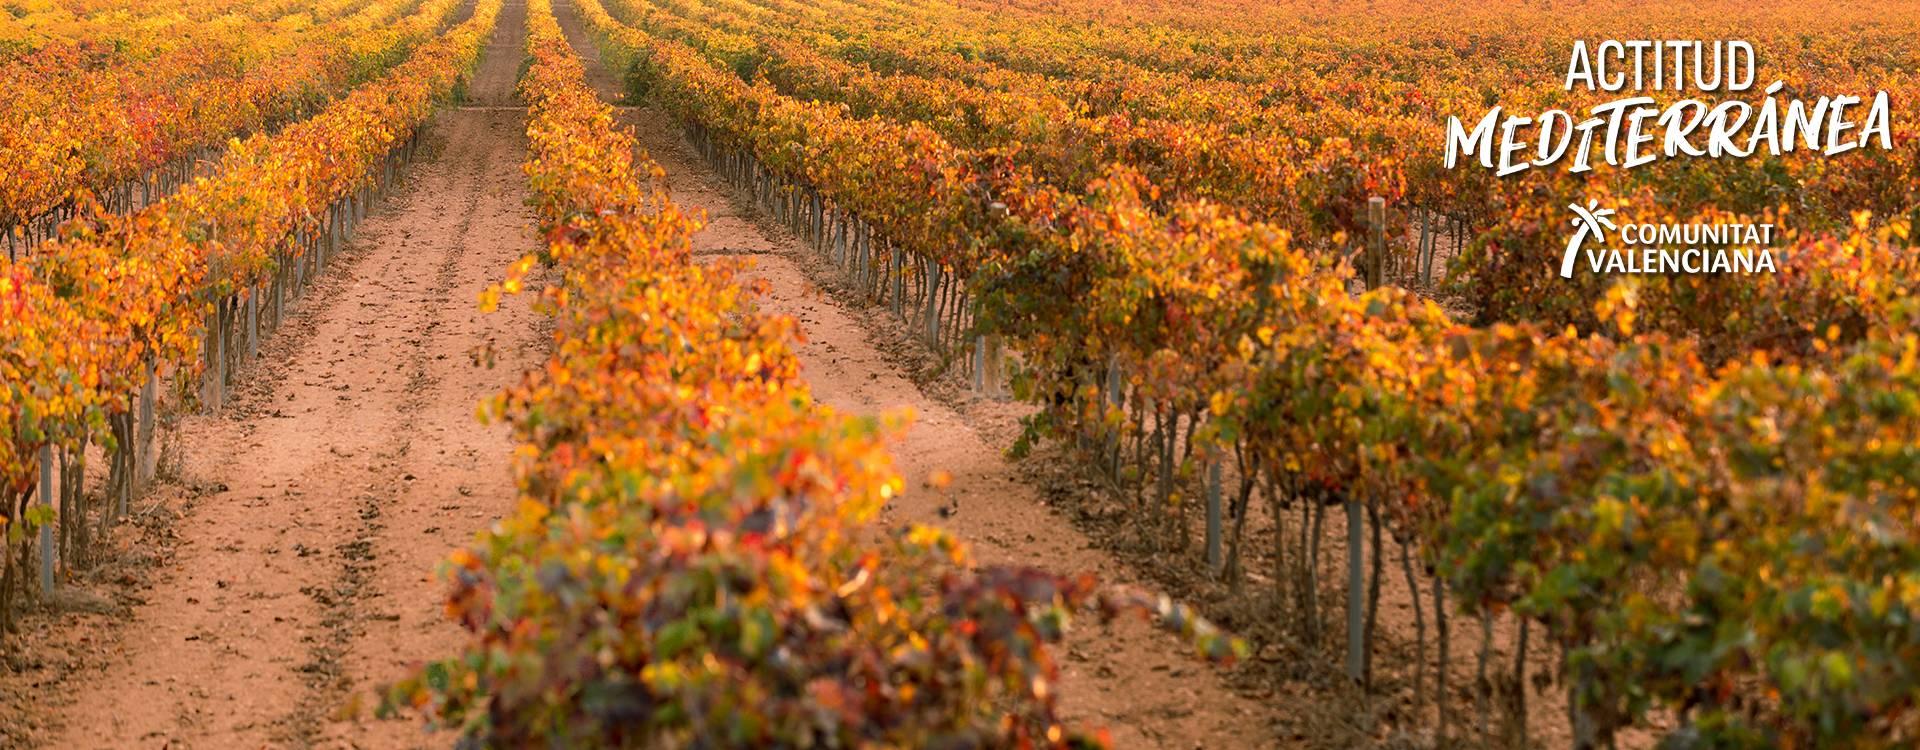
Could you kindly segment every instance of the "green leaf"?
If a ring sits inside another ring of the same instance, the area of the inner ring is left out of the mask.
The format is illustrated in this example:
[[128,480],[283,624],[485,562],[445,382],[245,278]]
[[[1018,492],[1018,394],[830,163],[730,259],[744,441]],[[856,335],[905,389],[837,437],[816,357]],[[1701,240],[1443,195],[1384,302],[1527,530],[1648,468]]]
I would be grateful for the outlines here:
[[698,643],[701,635],[696,624],[689,620],[679,620],[665,625],[656,635],[654,641],[654,655],[656,659],[670,659]]

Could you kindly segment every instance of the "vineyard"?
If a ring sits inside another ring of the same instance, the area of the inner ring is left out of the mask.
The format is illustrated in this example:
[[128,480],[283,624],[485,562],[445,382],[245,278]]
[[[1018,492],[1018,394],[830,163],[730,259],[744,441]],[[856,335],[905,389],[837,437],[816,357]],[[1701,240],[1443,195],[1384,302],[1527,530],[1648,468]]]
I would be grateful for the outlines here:
[[[1920,9],[1904,3],[1493,3],[1030,0],[13,0],[0,9],[0,504],[0,746],[973,747],[1906,747],[1920,741],[1920,179]],[[1701,59],[1671,63],[1675,85],[1575,86],[1581,51],[1606,39],[1744,40],[1754,53],[1754,86],[1709,86]],[[1697,227],[1766,227],[1723,244],[1771,264],[1737,272],[1602,272],[1596,254],[1639,252],[1630,237]],[[1639,93],[1659,133],[1586,143],[1566,164],[1549,159],[1551,117],[1496,125],[1502,115],[1593,111]]]

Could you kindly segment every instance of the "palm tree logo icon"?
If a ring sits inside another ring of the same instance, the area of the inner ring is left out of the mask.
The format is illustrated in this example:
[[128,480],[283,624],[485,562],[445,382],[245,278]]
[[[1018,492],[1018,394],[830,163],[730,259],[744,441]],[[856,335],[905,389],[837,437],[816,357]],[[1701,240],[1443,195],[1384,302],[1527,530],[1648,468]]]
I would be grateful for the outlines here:
[[1616,212],[1612,208],[1601,208],[1598,200],[1590,200],[1585,207],[1573,203],[1568,206],[1575,214],[1571,222],[1577,230],[1569,240],[1563,258],[1560,272],[1561,278],[1570,278],[1579,249],[1589,237],[1604,243],[1606,230],[1618,230],[1611,218]]

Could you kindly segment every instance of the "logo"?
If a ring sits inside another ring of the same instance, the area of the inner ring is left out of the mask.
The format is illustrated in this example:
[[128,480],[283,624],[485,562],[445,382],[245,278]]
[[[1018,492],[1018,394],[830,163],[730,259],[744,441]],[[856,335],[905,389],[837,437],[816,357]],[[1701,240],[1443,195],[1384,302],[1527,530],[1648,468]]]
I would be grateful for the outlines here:
[[1560,271],[1561,278],[1571,278],[1582,258],[1592,273],[1669,274],[1769,273],[1776,270],[1771,248],[1773,224],[1722,223],[1718,224],[1615,224],[1615,209],[1601,207],[1596,199],[1586,205],[1568,204],[1574,215],[1569,224],[1575,229],[1564,250]]
[[1563,256],[1560,272],[1561,278],[1571,278],[1575,261],[1584,242],[1590,238],[1598,240],[1598,244],[1604,244],[1606,231],[1617,229],[1611,218],[1615,213],[1615,209],[1599,207],[1598,201],[1590,200],[1586,208],[1574,203],[1567,206],[1576,214],[1571,221],[1577,231],[1569,240]]

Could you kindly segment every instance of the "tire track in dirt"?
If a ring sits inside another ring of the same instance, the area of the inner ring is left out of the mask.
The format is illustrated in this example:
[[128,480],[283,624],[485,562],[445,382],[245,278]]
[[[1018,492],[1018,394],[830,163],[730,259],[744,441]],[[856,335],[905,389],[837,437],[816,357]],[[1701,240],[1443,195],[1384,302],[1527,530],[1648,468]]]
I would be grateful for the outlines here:
[[[796,318],[806,339],[797,355],[817,401],[848,413],[873,414],[910,406],[918,417],[892,453],[909,487],[885,512],[885,524],[936,523],[971,543],[983,562],[1037,565],[1059,571],[1093,570],[1105,581],[1130,582],[1138,578],[1043,503],[1041,491],[1023,481],[1017,468],[1002,458],[996,426],[980,425],[913,383],[883,330],[821,288],[836,282],[834,270],[815,261],[813,251],[746,205],[685,141],[677,124],[657,108],[639,107],[622,112],[622,123],[632,127],[642,148],[665,169],[672,199],[683,208],[705,210],[709,224],[694,238],[694,253],[707,258],[751,256],[753,276],[767,280],[771,292],[759,302],[763,309]],[[1221,672],[1191,655],[1177,639],[1130,618],[1104,626],[1083,618],[1060,651],[1065,713],[1077,724],[1109,727],[1117,747],[1230,748],[1273,746],[1267,709],[1230,691]],[[556,14],[576,52],[588,63],[589,80],[608,102],[622,102],[618,76],[600,66],[595,48],[570,3],[556,2]],[[953,475],[948,491],[958,511],[944,515],[950,499],[920,484],[937,468]]]
[[[351,246],[240,379],[246,385],[226,411],[183,420],[184,474],[216,488],[177,522],[181,546],[172,566],[122,627],[122,656],[100,673],[77,677],[52,747],[392,747],[449,742],[423,736],[416,721],[364,721],[367,691],[417,662],[453,654],[462,634],[440,614],[445,587],[432,572],[441,558],[511,507],[514,491],[505,427],[478,425],[474,406],[537,361],[544,350],[543,326],[527,295],[507,299],[496,314],[479,313],[476,294],[535,244],[525,200],[523,114],[510,108],[524,34],[524,5],[508,4],[469,88],[471,103],[492,108],[440,113],[406,185],[367,218]],[[497,363],[492,369],[476,366],[474,352],[491,348]]]

